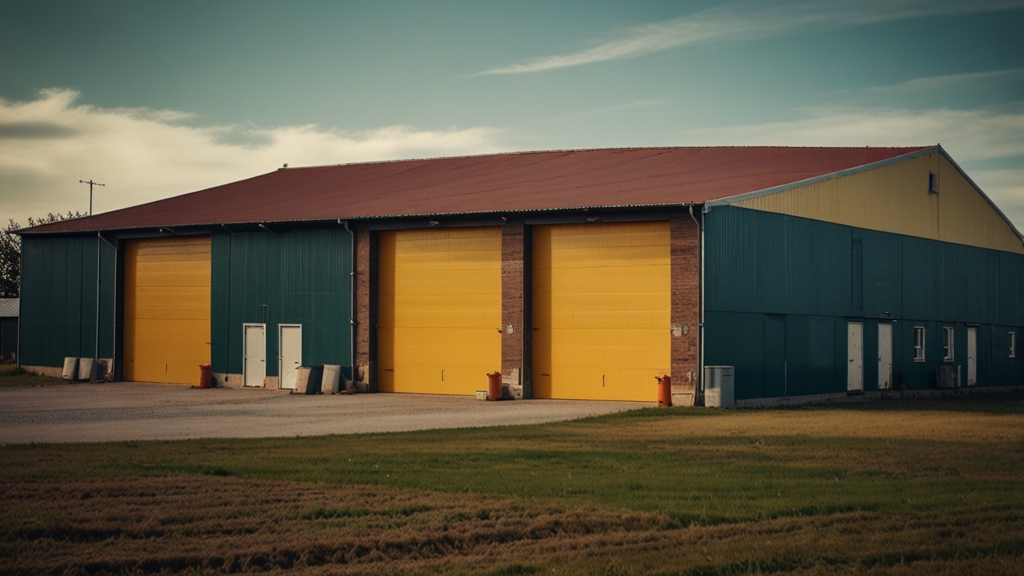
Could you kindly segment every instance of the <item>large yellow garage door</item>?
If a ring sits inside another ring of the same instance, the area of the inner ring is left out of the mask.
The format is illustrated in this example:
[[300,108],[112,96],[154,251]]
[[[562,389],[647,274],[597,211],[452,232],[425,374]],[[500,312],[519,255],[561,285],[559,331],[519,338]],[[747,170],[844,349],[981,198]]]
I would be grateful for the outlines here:
[[379,237],[378,314],[378,342],[379,390],[386,392],[453,394],[472,394],[487,387],[486,374],[501,369],[501,229],[496,227],[396,231],[382,232]]
[[578,224],[535,227],[533,234],[533,397],[640,401],[655,401],[657,397],[657,376],[670,373],[670,230],[668,222]]
[[124,379],[129,381],[197,384],[199,377],[199,363],[210,363],[211,245],[210,237],[151,239],[132,241],[127,244],[125,257],[124,330]]

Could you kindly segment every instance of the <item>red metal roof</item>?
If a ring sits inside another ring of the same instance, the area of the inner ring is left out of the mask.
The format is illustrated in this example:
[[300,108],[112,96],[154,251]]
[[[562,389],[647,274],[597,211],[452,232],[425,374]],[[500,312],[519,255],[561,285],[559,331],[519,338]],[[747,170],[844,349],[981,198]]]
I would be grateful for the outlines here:
[[31,228],[25,232],[85,231],[207,224],[291,221],[549,210],[567,208],[697,204],[793,183],[909,154],[927,147],[879,148],[721,147],[680,147],[532,152],[285,169],[196,192],[97,215]]

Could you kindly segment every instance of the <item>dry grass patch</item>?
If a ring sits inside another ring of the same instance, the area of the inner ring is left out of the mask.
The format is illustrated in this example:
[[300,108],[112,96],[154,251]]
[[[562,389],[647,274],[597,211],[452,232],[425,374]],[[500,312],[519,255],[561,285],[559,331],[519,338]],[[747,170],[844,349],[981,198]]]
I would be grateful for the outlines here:
[[711,526],[684,526],[663,514],[565,506],[530,499],[451,494],[374,486],[333,486],[321,484],[261,482],[220,478],[155,478],[9,486],[1,501],[0,574],[104,574],[301,572],[314,574],[419,573],[510,574],[550,573],[577,574],[681,574],[806,573],[1007,574],[1024,570],[1024,516],[1018,511],[995,508],[954,515],[850,513]]
[[28,372],[16,364],[0,364],[0,387],[30,386],[59,384],[63,382],[60,378],[38,375]]

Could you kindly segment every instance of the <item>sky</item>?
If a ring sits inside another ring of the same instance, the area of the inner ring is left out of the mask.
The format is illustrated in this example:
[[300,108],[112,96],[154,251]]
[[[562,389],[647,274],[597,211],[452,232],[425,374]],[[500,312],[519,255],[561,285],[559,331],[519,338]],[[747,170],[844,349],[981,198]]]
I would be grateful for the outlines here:
[[94,192],[94,212],[99,213],[260,175],[276,168],[517,151],[621,147],[743,145],[828,146],[942,145],[1020,230],[1024,230],[1024,0],[862,0],[811,2],[618,1],[300,1],[0,1],[0,222],[89,209],[89,179],[106,184]]

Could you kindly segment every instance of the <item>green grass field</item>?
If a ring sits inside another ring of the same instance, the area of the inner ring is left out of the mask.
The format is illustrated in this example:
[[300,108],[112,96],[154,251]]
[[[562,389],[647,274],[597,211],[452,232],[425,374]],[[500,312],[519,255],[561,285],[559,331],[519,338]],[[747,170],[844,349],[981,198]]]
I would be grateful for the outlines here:
[[1018,393],[928,401],[890,402],[843,407],[766,410],[649,409],[561,424],[352,436],[70,445],[21,445],[0,447],[3,483],[0,573],[207,573],[297,571],[312,573],[616,574],[881,573],[912,574],[1024,574],[1024,395]]

